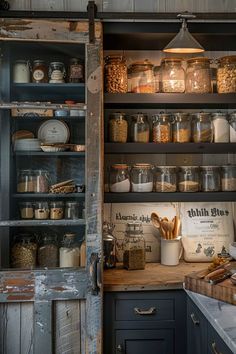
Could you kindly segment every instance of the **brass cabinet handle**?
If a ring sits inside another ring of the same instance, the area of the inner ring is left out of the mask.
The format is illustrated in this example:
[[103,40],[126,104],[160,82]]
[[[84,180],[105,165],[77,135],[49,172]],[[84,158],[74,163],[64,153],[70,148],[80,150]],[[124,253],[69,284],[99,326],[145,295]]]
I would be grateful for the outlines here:
[[216,343],[214,342],[213,341],[211,345],[212,347],[213,353],[216,354],[222,354],[222,353],[218,351],[216,347]]
[[116,349],[117,349],[118,352],[123,352],[123,348],[121,344],[118,344]]
[[145,310],[135,307],[134,310],[135,314],[140,315],[152,315],[156,313],[156,308],[154,307],[150,307],[149,309]]
[[199,326],[200,325],[200,321],[196,319],[194,312],[193,314],[192,312],[190,316],[192,320],[192,323],[193,321],[194,325]]

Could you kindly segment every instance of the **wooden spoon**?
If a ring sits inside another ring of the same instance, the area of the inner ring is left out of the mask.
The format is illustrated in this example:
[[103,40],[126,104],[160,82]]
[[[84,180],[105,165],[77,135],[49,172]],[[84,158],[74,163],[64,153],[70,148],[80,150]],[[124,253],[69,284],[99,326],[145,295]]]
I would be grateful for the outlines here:
[[154,211],[151,215],[151,219],[152,223],[155,228],[159,229],[159,230],[161,237],[166,238],[165,231],[163,228],[161,223],[162,223],[161,219],[159,218],[158,213],[157,215]]

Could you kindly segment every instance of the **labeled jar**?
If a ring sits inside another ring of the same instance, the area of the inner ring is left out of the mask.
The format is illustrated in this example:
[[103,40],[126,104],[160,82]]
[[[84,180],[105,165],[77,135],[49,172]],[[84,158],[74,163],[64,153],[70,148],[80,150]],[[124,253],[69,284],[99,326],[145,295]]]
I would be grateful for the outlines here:
[[105,74],[105,91],[108,93],[127,93],[128,87],[128,79],[127,70],[126,59],[122,56],[117,56],[113,55],[115,56],[107,56],[105,59],[104,76]]
[[172,131],[171,127],[172,123],[171,116],[170,114],[162,113],[154,115],[153,116],[153,125],[152,130],[153,142],[158,143],[168,143],[172,141]]
[[123,243],[123,248],[124,252],[123,255],[123,265],[125,269],[132,270],[140,270],[145,269],[145,241],[143,233],[142,223],[137,222],[133,223],[128,223],[126,226],[125,237]]
[[18,170],[17,177],[17,193],[34,193],[35,187],[35,185],[34,174],[32,170]]
[[198,143],[211,143],[213,140],[213,125],[210,113],[203,112],[199,112],[192,115],[193,119],[192,120],[192,138],[193,142]]
[[201,191],[206,192],[216,192],[221,190],[221,189],[220,168],[217,166],[202,166],[200,167],[201,173]]
[[40,202],[35,202],[35,204],[34,215],[35,219],[40,220],[44,220],[48,219],[50,214],[50,210],[49,207],[48,202],[44,201],[38,201]]
[[182,59],[174,58],[164,58],[161,62],[161,77],[162,79],[161,84],[162,88],[162,92],[167,93],[184,93],[185,91],[185,72],[183,67],[182,66]]
[[50,203],[50,219],[54,220],[58,220],[63,219],[64,215],[64,203],[61,201],[54,201]]
[[33,235],[25,234],[20,234],[15,237],[13,246],[11,250],[11,259],[12,267],[15,268],[20,268],[31,269],[36,267],[37,247],[37,243],[35,238]]
[[60,248],[59,253],[59,261],[60,267],[79,267],[80,265],[80,250],[79,245],[76,241],[76,234],[72,233],[66,233],[63,238],[62,245]]
[[235,93],[236,91],[236,55],[231,55],[233,56],[226,56],[222,57],[218,60],[217,77],[217,89],[218,93]]
[[132,192],[152,192],[153,190],[153,169],[152,165],[145,163],[134,164],[131,170],[131,180]]
[[124,113],[117,112],[115,113],[110,114],[109,119],[109,142],[125,143],[127,142],[128,134],[128,123],[126,119],[126,117]]
[[130,192],[130,185],[131,187],[130,179],[129,166],[125,164],[115,164],[111,166],[109,178],[109,186],[110,192],[120,193],[129,192]]
[[85,81],[84,76],[84,61],[78,58],[71,58],[69,64],[69,75],[68,73],[70,83],[82,83]]
[[182,166],[179,168],[178,179],[178,188],[180,192],[198,192],[200,188],[199,179],[199,167],[197,166]]
[[226,113],[218,112],[216,113],[212,113],[213,126],[214,130],[214,142],[217,143],[225,143],[229,142],[230,134],[230,128],[229,123],[227,119],[227,115]]
[[49,66],[49,83],[63,83],[65,82],[66,72],[64,63],[60,62],[51,62]]
[[223,165],[225,166],[221,166],[221,187],[222,191],[236,191],[236,165]]
[[187,60],[186,77],[186,92],[189,93],[212,93],[211,76],[210,59],[209,59],[205,57],[195,57],[197,58],[192,58]]
[[47,170],[34,170],[34,192],[37,193],[48,193],[49,191],[49,182],[50,178],[49,173]]
[[39,267],[48,268],[53,268],[58,267],[59,261],[59,249],[57,240],[56,236],[52,235],[44,235],[38,248],[38,265]]
[[30,83],[30,64],[28,61],[24,60],[18,60],[14,62],[13,71],[13,82],[16,83]]
[[48,81],[48,69],[46,64],[45,61],[41,60],[35,60],[33,61],[32,76],[32,82],[37,83],[47,83]]
[[174,120],[173,121],[173,142],[178,143],[187,143],[191,141],[191,119],[189,114],[188,113],[184,113],[180,112],[182,113],[173,113]]
[[230,136],[230,141],[231,143],[235,143],[236,141],[236,112],[234,112],[230,114],[229,119]]
[[139,113],[137,114],[132,116],[132,120],[130,130],[131,136],[131,140],[132,142],[141,143],[147,143],[149,142],[150,128],[147,116],[145,114]]
[[160,66],[156,66],[153,68],[154,80],[154,89],[156,93],[159,93],[161,90],[161,68]]
[[177,186],[176,166],[157,166],[155,172],[155,188],[156,192],[176,192]]
[[65,207],[65,219],[73,219],[71,220],[79,219],[80,217],[80,206],[78,202],[74,201],[67,201]]
[[21,219],[33,219],[34,215],[34,210],[33,203],[31,202],[21,202],[20,204],[19,202],[20,215]]
[[136,62],[131,65],[131,92],[134,93],[155,93],[154,75],[153,72],[153,64],[148,61],[149,60],[143,60],[145,61]]

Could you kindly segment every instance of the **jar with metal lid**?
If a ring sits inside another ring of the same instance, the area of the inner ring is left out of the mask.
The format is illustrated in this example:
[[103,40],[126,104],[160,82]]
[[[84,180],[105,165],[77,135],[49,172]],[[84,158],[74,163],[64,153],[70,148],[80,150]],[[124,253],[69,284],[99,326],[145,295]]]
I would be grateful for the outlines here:
[[236,141],[236,112],[234,112],[230,114],[229,119],[230,136],[230,141],[231,143],[235,143]]
[[84,63],[82,59],[76,58],[71,58],[69,64],[69,75],[68,73],[70,83],[82,83],[85,81],[84,78]]
[[179,168],[178,179],[178,188],[180,192],[198,192],[200,187],[199,182],[199,167],[197,166],[182,166]]
[[107,56],[105,59],[105,65],[104,69],[105,79],[105,91],[109,93],[127,93],[128,87],[128,81],[127,70],[126,59],[122,56],[118,56],[112,55],[114,56]]
[[158,143],[168,143],[172,141],[172,131],[171,127],[172,123],[171,114],[161,113],[153,115],[153,125],[152,130],[153,142]]
[[32,170],[18,170],[17,179],[17,192],[20,193],[32,193],[34,192],[35,186],[34,175]]
[[60,267],[79,267],[80,265],[80,249],[79,245],[76,241],[76,234],[72,233],[66,233],[63,238],[62,244],[59,250],[59,261]]
[[11,259],[12,267],[15,268],[20,268],[31,269],[36,267],[37,248],[37,244],[35,236],[28,234],[19,234],[14,238],[14,242],[13,246],[11,250]]
[[54,235],[47,235],[45,234],[42,238],[42,239],[38,248],[38,263],[39,267],[53,268],[58,267],[59,259],[59,249],[57,239],[58,238]]
[[209,59],[205,57],[195,57],[197,58],[192,58],[187,60],[186,76],[186,92],[189,93],[211,93],[212,91],[211,78],[210,59]]
[[155,172],[155,188],[156,192],[176,192],[177,185],[176,168],[175,166],[157,166]]
[[200,167],[201,173],[201,191],[206,192],[215,192],[220,191],[221,187],[220,171],[220,167],[218,166],[202,166]]
[[131,92],[134,93],[155,93],[154,75],[153,72],[153,64],[148,61],[149,60],[143,60],[145,61],[136,62],[131,65]]
[[49,218],[50,213],[49,206],[47,201],[38,201],[40,202],[35,202],[35,206],[34,213],[35,219],[40,220],[45,220]]
[[129,166],[125,164],[115,164],[111,166],[109,178],[109,184],[110,192],[121,193],[126,192],[130,192],[130,188],[131,184],[130,183],[130,179]]
[[44,60],[35,60],[33,61],[32,76],[32,82],[37,83],[47,83],[48,81],[48,69],[46,64]]
[[50,203],[50,219],[54,220],[58,220],[63,219],[64,213],[64,202],[60,201],[54,201]]
[[18,60],[14,62],[13,71],[13,82],[16,83],[30,83],[30,64],[28,61],[24,60]]
[[103,264],[105,269],[109,269],[117,267],[116,266],[116,241],[114,235],[113,237],[113,233],[115,226],[114,224],[104,221],[103,224]]
[[152,192],[153,190],[153,166],[149,164],[145,163],[134,164],[131,170],[131,180],[132,192]]
[[154,66],[153,70],[154,78],[154,88],[156,93],[159,93],[161,90],[160,83],[161,85],[161,67],[159,66]]
[[217,78],[217,89],[218,93],[235,93],[236,91],[236,55],[231,55],[233,56],[225,56],[218,59]]
[[223,165],[225,166],[221,166],[221,187],[222,191],[236,191],[236,165]]
[[173,113],[174,120],[173,123],[173,142],[178,143],[187,143],[191,141],[191,119],[189,114],[188,113],[184,113],[180,112],[182,113]]
[[49,189],[49,183],[50,179],[49,172],[46,170],[34,170],[34,192],[37,193],[48,193]]
[[32,202],[21,202],[20,204],[19,202],[20,215],[21,219],[33,219],[34,215],[34,207]]
[[128,223],[126,226],[125,237],[123,243],[123,265],[125,269],[132,270],[140,270],[145,269],[145,240],[143,234],[143,230],[142,223],[138,222]]
[[109,142],[125,143],[127,142],[128,134],[128,122],[127,122],[125,114],[120,112],[118,112],[110,114],[109,119]]
[[164,58],[161,62],[161,80],[162,92],[167,93],[184,93],[185,91],[185,72],[183,67],[182,66],[182,59],[176,58]]
[[49,83],[63,83],[65,82],[66,72],[64,63],[60,62],[51,62],[49,66]]
[[199,112],[192,115],[193,119],[192,120],[192,141],[196,143],[211,143],[213,140],[213,125],[210,113],[203,112]]
[[65,219],[79,219],[80,217],[80,204],[78,202],[74,201],[67,201],[65,207]]
[[227,113],[218,112],[216,113],[212,113],[213,126],[214,132],[214,142],[217,143],[225,143],[229,142],[230,134],[230,128],[229,123],[227,117]]
[[141,143],[147,143],[149,142],[150,128],[147,115],[140,113],[139,113],[132,116],[132,120],[130,129],[131,135],[131,140],[132,142]]

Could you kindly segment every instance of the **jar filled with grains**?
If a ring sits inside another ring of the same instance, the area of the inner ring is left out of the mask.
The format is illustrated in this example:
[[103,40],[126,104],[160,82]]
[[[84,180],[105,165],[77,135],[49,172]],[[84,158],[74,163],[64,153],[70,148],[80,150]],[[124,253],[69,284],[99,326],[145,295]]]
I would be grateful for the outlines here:
[[229,119],[230,135],[230,141],[231,143],[235,143],[236,141],[236,112],[232,112],[234,113],[231,113]]
[[225,166],[221,166],[221,187],[222,191],[236,191],[236,165],[223,165]]
[[170,114],[162,113],[154,115],[153,116],[153,133],[152,131],[153,137],[153,142],[158,143],[168,143],[172,141],[172,131],[171,127],[172,123],[171,116]]
[[59,252],[59,259],[60,267],[79,267],[80,265],[80,250],[79,245],[76,241],[76,234],[72,233],[66,233],[64,236]]
[[130,188],[131,184],[130,183],[130,179],[129,166],[125,164],[115,164],[111,166],[109,178],[109,186],[110,192],[120,193],[129,192],[130,192]]
[[56,236],[52,235],[44,235],[38,249],[38,263],[39,267],[45,267],[50,268],[58,267],[59,259],[59,250]]
[[212,116],[214,132],[214,142],[217,143],[225,143],[229,142],[230,136],[230,128],[226,113],[218,112],[217,113],[213,113]]
[[220,167],[218,166],[202,166],[200,167],[201,171],[201,191],[206,192],[215,192],[220,191],[221,187],[220,172]]
[[35,208],[34,213],[35,219],[40,220],[44,220],[49,218],[50,212],[48,202],[42,201],[38,201],[40,202],[35,202]]
[[109,142],[125,143],[127,142],[128,134],[128,123],[127,121],[124,113],[116,112],[118,113],[114,113],[110,114],[109,119]]
[[164,58],[161,62],[161,80],[162,92],[167,93],[184,93],[185,91],[185,72],[182,66],[182,59],[174,58]]
[[158,166],[157,168],[156,166],[155,177],[155,188],[156,192],[176,192],[176,186],[177,182],[176,173],[176,167],[174,166]]
[[203,112],[199,112],[192,115],[193,119],[192,120],[192,141],[196,143],[211,143],[213,140],[213,125],[210,113]]
[[64,203],[61,201],[54,201],[50,203],[50,219],[54,220],[58,220],[63,219],[64,215]]
[[130,129],[131,133],[131,140],[132,142],[141,143],[147,143],[149,142],[150,128],[147,116],[145,114],[139,113],[137,114],[132,116],[132,120]]
[[21,219],[33,219],[34,215],[34,210],[33,203],[31,202],[21,202],[20,204],[19,202],[20,215]]
[[186,143],[191,141],[191,121],[190,117],[188,113],[173,113],[174,120],[173,123],[173,142],[178,143]]
[[12,267],[15,268],[20,268],[31,269],[36,267],[37,245],[36,239],[33,235],[25,234],[20,234],[16,236],[14,240],[14,244],[11,250],[11,259]]
[[20,193],[33,193],[35,188],[35,184],[33,171],[31,170],[19,170],[17,176],[17,192]]
[[136,62],[131,65],[131,92],[134,93],[155,93],[154,75],[153,72],[153,64],[151,63],[147,60],[146,60],[142,62]]
[[145,269],[145,240],[143,235],[143,231],[142,224],[143,223],[137,222],[133,223],[128,223],[126,226],[125,239],[124,237],[123,248],[124,251],[123,256],[123,267],[129,270],[140,270]]
[[105,65],[104,69],[105,77],[105,91],[108,93],[127,93],[128,87],[128,79],[127,70],[126,59],[122,56],[117,56],[113,55],[115,56],[109,56],[105,58]]
[[149,164],[145,163],[140,163],[134,165],[131,170],[131,180],[132,192],[152,192],[153,190],[153,166]]
[[217,89],[218,93],[235,93],[236,91],[236,56],[234,55],[232,56],[228,56],[222,57],[218,60],[217,77]]
[[199,167],[197,166],[182,166],[179,168],[178,181],[178,188],[180,192],[198,192],[199,190],[200,185],[199,184]]
[[192,58],[187,60],[186,76],[186,92],[189,93],[212,93],[211,76],[210,61],[208,58],[204,57],[198,57],[196,58]]
[[35,180],[34,187],[34,192],[37,193],[48,193],[49,189],[49,182],[50,178],[49,176],[49,172],[45,170],[35,170],[34,173],[34,182]]

